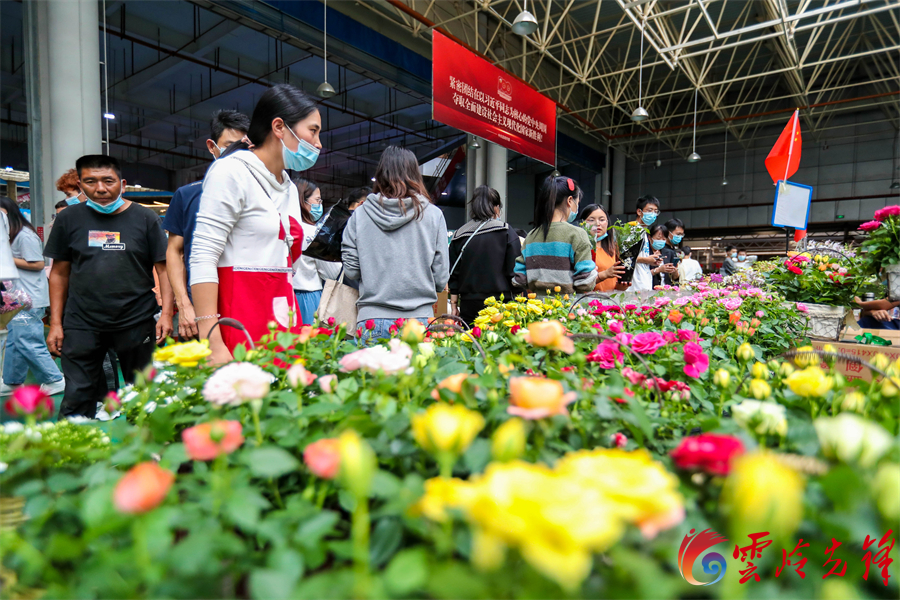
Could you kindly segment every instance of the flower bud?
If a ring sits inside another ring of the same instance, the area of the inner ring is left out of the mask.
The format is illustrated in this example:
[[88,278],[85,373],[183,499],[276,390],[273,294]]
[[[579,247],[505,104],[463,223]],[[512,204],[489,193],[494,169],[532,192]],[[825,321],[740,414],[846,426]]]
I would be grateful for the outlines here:
[[336,438],[325,438],[308,445],[304,450],[303,454],[304,462],[313,474],[324,479],[334,479],[337,475],[339,471],[341,459],[340,452],[340,441]]
[[890,360],[885,354],[877,353],[873,355],[869,361],[874,367],[884,372],[890,365]]
[[752,379],[749,385],[750,392],[753,397],[758,400],[764,400],[770,397],[771,393],[771,388],[765,380],[761,379]]
[[755,532],[768,531],[783,538],[789,538],[799,525],[803,514],[803,497],[805,484],[802,476],[794,470],[778,461],[772,453],[758,452],[737,457],[732,464],[732,470],[724,485],[721,498],[723,509],[728,516],[731,532],[736,537]]
[[784,377],[790,376],[795,370],[792,364],[788,362],[784,362],[779,366],[778,372]]
[[512,418],[503,423],[494,433],[492,437],[492,457],[497,461],[506,462],[520,458],[525,453],[526,443],[526,433],[525,422],[518,418]]
[[115,507],[120,513],[131,514],[138,514],[148,512],[160,504],[165,498],[174,482],[175,476],[172,472],[162,468],[156,462],[148,461],[139,464],[133,467],[118,481],[113,492],[113,502]]
[[756,356],[754,351],[752,347],[747,343],[743,343],[737,348],[736,355],[738,359],[744,362],[748,362],[752,360],[755,360]]
[[439,403],[431,406],[423,413],[413,415],[411,419],[413,436],[418,444],[427,451],[434,454],[441,453],[449,453],[458,455],[464,452],[484,426],[484,419],[480,413],[468,409],[464,406]]
[[891,398],[896,397],[900,391],[897,386],[900,386],[900,378],[894,377],[885,377],[881,384],[881,392],[884,397]]
[[713,376],[713,380],[715,384],[722,389],[728,389],[730,385],[731,381],[731,374],[727,370],[720,368],[715,373]]
[[819,357],[815,352],[813,346],[804,346],[796,349],[796,356],[794,356],[794,361],[795,365],[801,368],[818,365],[820,361]]
[[765,363],[759,362],[755,362],[751,368],[751,372],[754,378],[763,380],[767,380],[770,376],[770,372],[768,368]]
[[400,338],[404,341],[410,344],[418,344],[424,340],[425,332],[425,327],[418,319],[408,319],[402,327]]
[[340,469],[339,474],[342,485],[359,499],[367,497],[371,489],[372,482],[377,466],[377,459],[371,447],[353,430],[347,430],[339,437]]
[[900,464],[894,463],[884,463],[879,468],[871,485],[872,492],[879,510],[888,523],[897,523],[900,518],[900,496],[897,492],[900,488]]
[[866,398],[864,394],[858,391],[850,391],[846,393],[841,401],[841,409],[844,411],[862,413],[866,402]]

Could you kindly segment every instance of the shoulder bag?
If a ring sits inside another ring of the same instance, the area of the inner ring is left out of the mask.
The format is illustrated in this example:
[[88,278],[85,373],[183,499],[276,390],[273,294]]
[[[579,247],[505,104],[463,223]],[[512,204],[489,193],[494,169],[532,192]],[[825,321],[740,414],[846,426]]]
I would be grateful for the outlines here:
[[357,303],[359,296],[358,290],[343,283],[344,276],[342,267],[338,280],[326,280],[317,313],[320,321],[327,323],[330,318],[335,318],[335,324],[344,324],[350,336],[355,336],[355,332],[357,320]]

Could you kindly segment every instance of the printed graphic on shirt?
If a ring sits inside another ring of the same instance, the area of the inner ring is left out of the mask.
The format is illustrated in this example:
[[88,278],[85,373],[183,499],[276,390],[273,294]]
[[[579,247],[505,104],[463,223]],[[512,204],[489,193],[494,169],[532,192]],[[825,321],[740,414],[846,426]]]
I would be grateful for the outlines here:
[[88,243],[89,247],[99,247],[105,250],[125,250],[125,244],[120,242],[120,232],[90,230]]

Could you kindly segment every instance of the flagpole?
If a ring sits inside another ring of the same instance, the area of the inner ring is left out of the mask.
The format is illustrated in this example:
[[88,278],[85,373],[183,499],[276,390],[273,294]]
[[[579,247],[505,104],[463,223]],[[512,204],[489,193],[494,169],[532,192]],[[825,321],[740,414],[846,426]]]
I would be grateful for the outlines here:
[[792,155],[794,137],[796,133],[796,130],[798,118],[798,110],[794,110],[796,111],[792,117],[792,131],[789,146],[789,153],[787,163],[786,161],[785,173],[783,181],[786,183],[788,178],[788,172]]

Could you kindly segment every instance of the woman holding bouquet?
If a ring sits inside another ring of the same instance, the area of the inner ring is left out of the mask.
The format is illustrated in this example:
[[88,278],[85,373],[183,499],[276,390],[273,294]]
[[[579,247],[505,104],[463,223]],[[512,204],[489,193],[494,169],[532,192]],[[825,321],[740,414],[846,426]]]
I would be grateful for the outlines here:
[[610,218],[605,208],[596,204],[590,204],[582,210],[579,220],[584,228],[589,229],[589,234],[596,244],[591,253],[598,270],[597,282],[593,291],[608,292],[616,289],[624,290],[629,287],[630,283],[619,282],[619,278],[627,271],[619,259],[618,249],[613,236],[609,230]]

